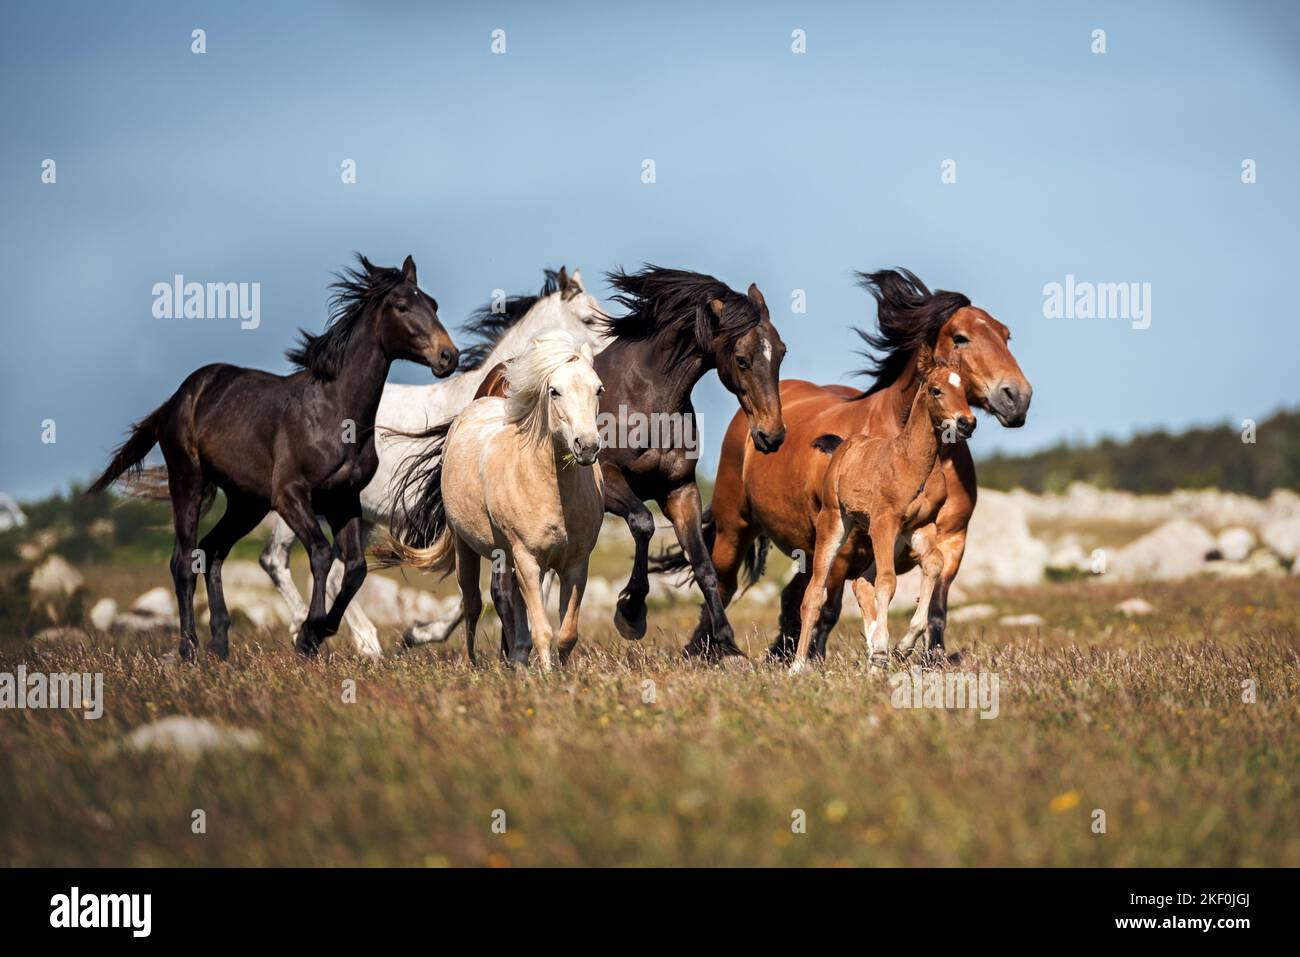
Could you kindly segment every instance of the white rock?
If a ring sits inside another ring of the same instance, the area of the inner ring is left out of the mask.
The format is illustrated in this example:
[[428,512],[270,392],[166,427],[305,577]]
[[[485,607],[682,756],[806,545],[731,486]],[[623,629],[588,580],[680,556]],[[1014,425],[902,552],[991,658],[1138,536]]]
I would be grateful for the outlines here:
[[377,625],[394,626],[407,624],[403,617],[402,604],[400,598],[401,587],[397,581],[381,575],[373,574],[367,576],[355,600],[359,601],[367,616]]
[[109,598],[101,598],[92,608],[89,614],[90,623],[96,630],[105,632],[110,630],[117,615],[118,607],[116,602]]
[[176,754],[193,760],[206,751],[228,749],[254,750],[261,746],[261,737],[256,731],[224,727],[206,719],[174,715],[137,728],[123,739],[124,749],[140,752],[150,751]]
[[1179,579],[1193,576],[1205,570],[1207,554],[1218,547],[1214,537],[1200,525],[1187,519],[1177,518],[1169,521],[1113,554],[1106,574],[1120,580]]
[[49,555],[33,572],[30,581],[30,591],[35,598],[46,601],[70,597],[85,584],[83,576],[59,555]]
[[129,608],[130,614],[139,618],[152,619],[158,623],[167,623],[179,621],[175,594],[165,587],[159,586],[148,591],[137,598]]
[[1136,616],[1143,616],[1151,614],[1155,609],[1150,603],[1139,597],[1133,597],[1120,602],[1116,605],[1115,610],[1131,617]]
[[950,610],[948,617],[948,622],[957,624],[970,623],[990,619],[996,615],[996,609],[993,605],[977,603]]
[[1260,529],[1262,541],[1281,557],[1294,563],[1300,556],[1300,511],[1289,514],[1280,514],[1268,520]]
[[1044,619],[1039,615],[1030,613],[1030,614],[1009,615],[1001,617],[998,621],[999,625],[1014,627],[1027,627],[1040,626],[1044,624]]
[[1248,529],[1240,526],[1235,526],[1224,529],[1216,538],[1217,549],[1223,560],[1232,562],[1243,561],[1250,555],[1256,541],[1254,533]]
[[969,526],[965,553],[958,578],[969,592],[988,585],[1007,586],[1032,585],[1041,581],[1048,556],[1048,546],[1030,535],[1026,512],[1019,497],[991,490],[980,490],[978,501]]

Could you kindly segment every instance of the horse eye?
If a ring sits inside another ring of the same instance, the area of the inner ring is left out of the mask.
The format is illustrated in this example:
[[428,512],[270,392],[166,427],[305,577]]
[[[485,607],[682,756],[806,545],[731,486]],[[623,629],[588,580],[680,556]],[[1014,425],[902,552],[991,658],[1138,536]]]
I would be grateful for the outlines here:
[[750,361],[746,358],[742,356],[736,356],[736,363],[738,367],[743,370],[746,370],[750,368]]
[[605,387],[602,385],[597,388],[596,395],[603,395],[605,391]]
[[934,397],[940,397],[942,393],[941,394],[941,389],[937,388],[932,388],[931,392]]
[[960,346],[968,344],[970,340],[967,336],[958,333],[953,335],[952,338],[955,345]]
[[395,306],[396,311],[400,313],[405,313],[409,311],[409,306],[405,303],[397,303]]
[[559,390],[553,387],[549,390],[551,398],[559,398],[560,394]]

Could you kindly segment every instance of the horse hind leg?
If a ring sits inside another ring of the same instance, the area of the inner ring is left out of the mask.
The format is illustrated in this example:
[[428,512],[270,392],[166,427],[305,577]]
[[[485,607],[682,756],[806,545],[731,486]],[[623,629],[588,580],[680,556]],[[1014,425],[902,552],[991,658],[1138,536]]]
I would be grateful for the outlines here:
[[180,629],[179,656],[185,660],[191,660],[197,655],[198,649],[193,600],[197,576],[196,559],[197,533],[205,484],[199,463],[194,461],[179,462],[168,460],[169,488],[172,504],[175,539],[170,568],[178,604]]
[[205,576],[209,608],[211,637],[207,647],[208,651],[224,661],[229,655],[228,637],[230,618],[225,602],[221,574],[223,562],[235,544],[252,530],[268,512],[267,506],[255,499],[228,492],[226,509],[218,522],[198,544],[199,557],[206,563]]
[[467,657],[471,667],[477,667],[475,652],[475,635],[482,608],[482,600],[479,583],[480,557],[463,539],[455,538],[455,553],[457,582],[461,594],[464,611],[463,615]]
[[913,553],[919,557],[918,564],[922,571],[922,583],[917,606],[909,623],[907,631],[895,649],[895,654],[900,658],[906,658],[911,654],[916,644],[927,632],[933,596],[943,568],[943,556],[937,544],[933,525],[913,532],[911,543]]
[[293,580],[290,565],[290,558],[293,546],[297,539],[293,531],[282,518],[277,517],[271,534],[259,557],[259,564],[268,575],[288,607],[290,628],[290,641],[292,641],[307,618],[308,609]]

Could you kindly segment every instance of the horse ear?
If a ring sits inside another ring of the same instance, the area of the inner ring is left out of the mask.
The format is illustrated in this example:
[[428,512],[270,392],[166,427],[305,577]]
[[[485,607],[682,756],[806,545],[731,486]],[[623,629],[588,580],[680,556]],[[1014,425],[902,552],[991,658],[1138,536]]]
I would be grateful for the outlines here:
[[755,283],[751,283],[747,291],[748,298],[764,313],[768,312],[765,300],[761,292]]
[[358,254],[359,261],[368,276],[374,276],[381,270],[377,267],[363,255]]
[[580,269],[575,269],[573,273],[569,278],[570,283],[579,290],[585,292],[585,286],[583,283]]
[[405,281],[414,284],[417,282],[416,273],[416,265],[411,255],[407,255],[402,265],[402,274]]
[[567,291],[570,284],[570,280],[565,266],[561,266],[558,272],[557,281],[558,279],[558,288],[562,293]]
[[[704,352],[712,352],[713,333],[711,321],[708,314],[703,306],[696,307],[695,337],[698,345]],[[722,305],[716,300],[711,300],[710,307]],[[713,308],[714,313],[720,315],[720,308]]]
[[579,351],[582,356],[589,364],[594,362],[594,353],[590,342],[584,341],[581,345]]
[[917,369],[923,375],[927,375],[935,365],[935,361],[933,351],[929,345],[923,343],[919,348],[917,352]]
[[721,320],[724,310],[724,303],[719,299],[710,299],[708,304],[715,317]]

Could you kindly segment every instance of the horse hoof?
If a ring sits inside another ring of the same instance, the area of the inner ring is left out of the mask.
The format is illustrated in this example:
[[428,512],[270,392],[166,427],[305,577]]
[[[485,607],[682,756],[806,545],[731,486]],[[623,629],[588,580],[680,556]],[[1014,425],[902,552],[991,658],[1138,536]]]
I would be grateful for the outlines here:
[[808,668],[805,660],[796,660],[789,667],[788,674],[791,678],[805,672]]
[[889,665],[889,659],[887,655],[872,655],[870,662],[870,669],[874,672],[887,672]]
[[294,644],[294,648],[299,655],[305,658],[310,659],[317,657],[319,653],[320,642],[314,638],[309,636],[304,632],[298,635]]
[[644,637],[647,627],[647,613],[644,601],[634,604],[629,599],[622,599],[617,603],[614,621],[616,629],[623,638],[630,641],[638,641]]
[[208,654],[215,656],[219,660],[225,661],[229,659],[229,646],[228,642],[223,642],[219,643],[213,642],[209,642],[207,649]]
[[182,638],[179,644],[178,653],[181,660],[186,661],[193,661],[197,658],[199,649],[197,641]]

